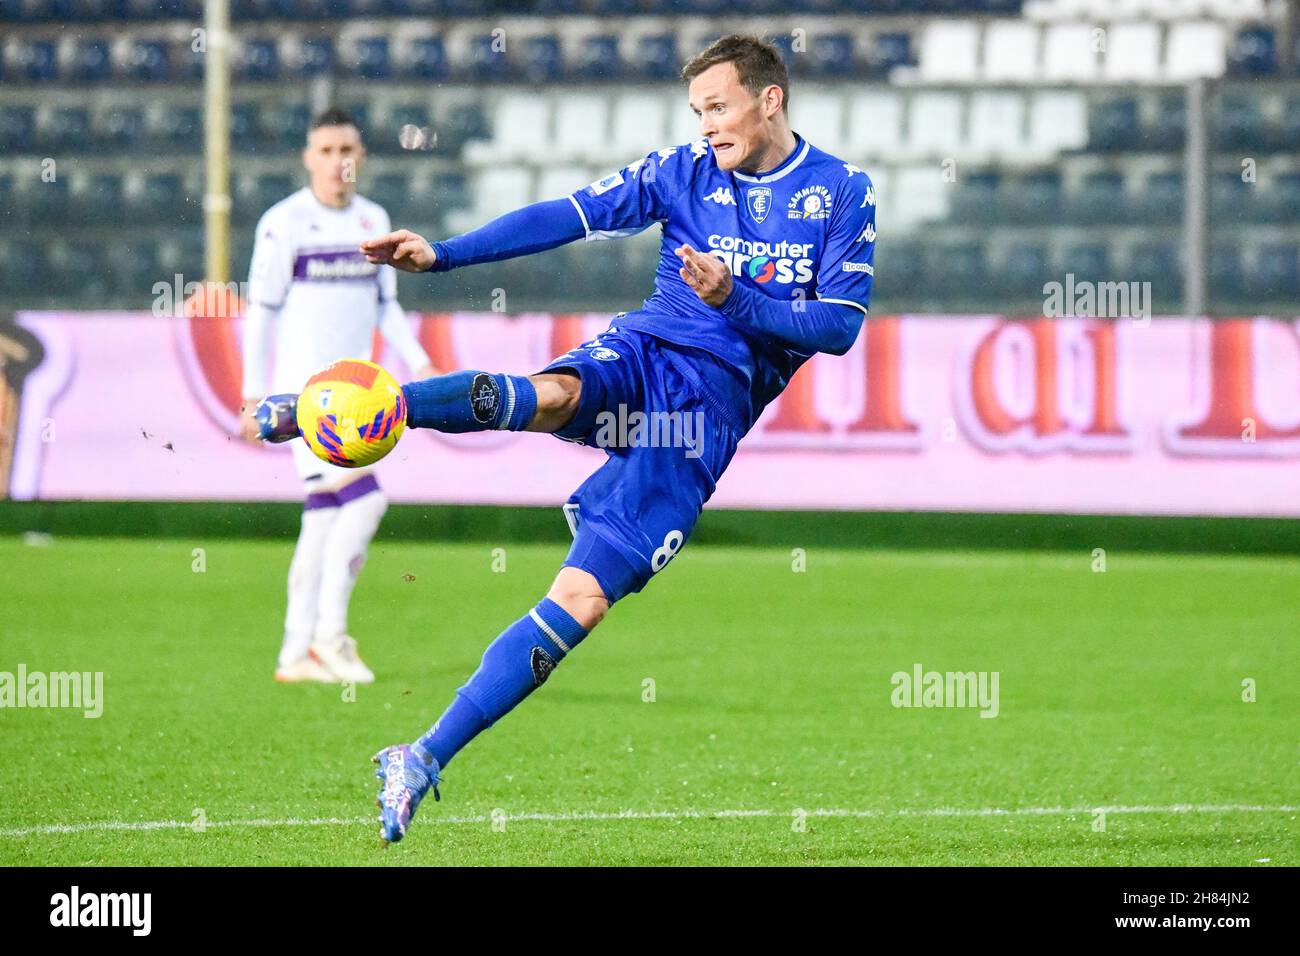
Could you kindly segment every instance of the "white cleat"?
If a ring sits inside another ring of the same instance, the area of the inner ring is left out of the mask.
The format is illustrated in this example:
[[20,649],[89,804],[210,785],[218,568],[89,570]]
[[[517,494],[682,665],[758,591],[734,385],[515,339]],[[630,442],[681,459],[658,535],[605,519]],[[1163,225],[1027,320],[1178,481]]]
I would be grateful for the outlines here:
[[287,665],[279,666],[275,673],[274,678],[277,682],[284,683],[315,682],[324,683],[337,683],[341,681],[330,670],[309,655],[305,656]]
[[336,682],[371,683],[376,679],[374,673],[366,666],[357,653],[357,641],[348,635],[343,635],[328,641],[317,641],[312,643],[308,652],[309,656],[333,675]]

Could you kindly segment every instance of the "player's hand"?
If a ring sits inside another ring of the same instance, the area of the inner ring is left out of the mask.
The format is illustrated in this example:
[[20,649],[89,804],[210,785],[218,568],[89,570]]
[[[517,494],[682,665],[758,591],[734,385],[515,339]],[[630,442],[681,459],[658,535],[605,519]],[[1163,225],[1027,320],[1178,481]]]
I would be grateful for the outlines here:
[[416,273],[428,271],[437,259],[429,241],[411,231],[403,229],[363,242],[359,248],[370,263],[392,266],[402,271]]
[[259,425],[255,417],[256,409],[261,401],[261,397],[246,397],[241,404],[240,413],[240,438],[256,445],[262,444],[259,437]]
[[419,381],[438,376],[440,374],[433,364],[426,364],[415,370],[415,380]]
[[676,248],[675,253],[684,264],[679,273],[705,304],[715,307],[721,306],[731,293],[733,284],[730,268],[719,258],[713,255],[696,251],[688,243]]

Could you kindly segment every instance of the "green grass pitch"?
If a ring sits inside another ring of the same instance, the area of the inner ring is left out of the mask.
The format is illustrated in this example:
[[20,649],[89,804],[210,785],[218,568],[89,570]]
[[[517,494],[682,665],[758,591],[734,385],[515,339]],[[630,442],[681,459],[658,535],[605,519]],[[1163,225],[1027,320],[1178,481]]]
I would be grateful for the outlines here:
[[[276,685],[272,680],[290,544],[270,541],[56,539],[44,548],[0,538],[0,671],[104,671],[104,713],[96,720],[65,709],[0,709],[0,864],[513,864],[1256,865],[1299,864],[1300,559],[1109,554],[1100,574],[1090,553],[825,550],[808,540],[770,548],[689,547],[640,595],[625,600],[533,697],[470,745],[445,771],[441,803],[425,802],[405,842],[384,850],[376,833],[371,753],[423,731],[474,667],[486,644],[541,597],[565,551],[561,545],[507,545],[500,574],[490,544],[376,542],[353,601],[352,630],[379,679],[347,701],[340,687]],[[999,673],[999,716],[983,720],[976,709],[892,707],[891,675],[919,663],[927,670]],[[794,547],[807,548],[805,572],[791,570]],[[1258,699],[1242,701],[1248,679]]]

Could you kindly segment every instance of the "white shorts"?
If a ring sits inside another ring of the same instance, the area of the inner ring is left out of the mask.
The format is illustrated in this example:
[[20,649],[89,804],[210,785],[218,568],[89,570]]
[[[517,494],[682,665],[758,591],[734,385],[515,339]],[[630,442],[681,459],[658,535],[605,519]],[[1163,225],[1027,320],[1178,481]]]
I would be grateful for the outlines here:
[[290,442],[296,468],[299,476],[308,491],[337,487],[372,470],[374,465],[352,468],[344,468],[323,460],[316,455],[302,438],[297,438]]

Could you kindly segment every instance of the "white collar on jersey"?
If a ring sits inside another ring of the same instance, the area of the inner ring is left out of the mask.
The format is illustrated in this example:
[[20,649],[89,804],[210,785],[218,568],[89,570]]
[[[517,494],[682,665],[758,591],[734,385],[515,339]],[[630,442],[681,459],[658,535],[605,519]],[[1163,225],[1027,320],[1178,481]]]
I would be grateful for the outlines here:
[[754,176],[744,174],[737,171],[731,172],[737,179],[751,183],[766,183],[778,180],[786,175],[794,169],[804,160],[811,146],[807,140],[803,140],[802,148],[797,151],[793,160],[787,159],[782,166],[771,172]]

